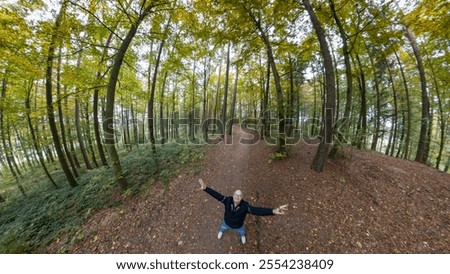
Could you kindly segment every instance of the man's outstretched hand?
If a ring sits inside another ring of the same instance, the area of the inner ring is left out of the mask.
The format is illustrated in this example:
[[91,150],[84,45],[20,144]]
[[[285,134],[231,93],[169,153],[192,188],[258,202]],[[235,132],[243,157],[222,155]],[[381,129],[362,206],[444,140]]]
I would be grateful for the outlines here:
[[278,215],[282,215],[286,214],[287,209],[288,211],[288,206],[287,204],[285,205],[280,206],[277,208],[273,209],[273,214]]
[[203,181],[202,179],[198,179],[198,181],[200,184],[202,190],[205,190],[206,189],[206,185]]

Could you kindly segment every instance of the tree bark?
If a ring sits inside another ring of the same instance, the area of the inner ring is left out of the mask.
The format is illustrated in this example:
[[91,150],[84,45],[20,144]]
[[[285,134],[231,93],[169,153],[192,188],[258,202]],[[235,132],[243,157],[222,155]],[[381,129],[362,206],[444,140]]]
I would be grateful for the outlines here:
[[325,70],[325,80],[326,90],[323,114],[324,127],[322,127],[321,134],[321,141],[318,148],[313,162],[312,167],[316,172],[322,172],[324,168],[326,159],[329,152],[330,145],[333,143],[333,130],[334,120],[335,100],[335,79],[331,54],[326,39],[325,32],[311,5],[309,0],[302,0],[303,4],[306,8],[319,41],[321,53]]
[[125,38],[122,42],[115,56],[109,79],[107,91],[105,116],[105,120],[103,124],[105,135],[105,144],[112,163],[116,181],[122,191],[128,187],[128,182],[123,171],[115,145],[114,118],[114,106],[116,86],[119,74],[125,55],[140,24],[149,13],[154,6],[148,5],[141,13],[129,30]]
[[165,71],[163,79],[163,81],[160,93],[160,109],[159,113],[160,119],[160,130],[161,140],[161,144],[165,144],[166,140],[166,136],[165,121],[163,113],[164,97],[166,82],[168,73],[169,72]]
[[447,158],[447,162],[444,169],[444,172],[448,173],[450,166],[450,156]]
[[[108,164],[103,146],[100,130],[99,113],[99,108],[98,104],[99,100],[99,93],[100,91],[98,87],[94,88],[93,105],[93,113],[94,133],[98,152],[103,166],[108,166]],[[107,50],[112,40],[113,35],[111,32],[106,41],[100,63],[102,64],[105,62],[107,54]],[[98,69],[96,78],[98,86],[102,78],[102,73]]]
[[[9,139],[10,143],[10,136],[7,137],[5,130],[9,130],[9,125],[6,125],[4,121],[4,112],[2,107],[0,105],[0,133],[3,147],[3,151],[5,155],[6,161],[11,173],[17,184],[19,190],[24,197],[27,196],[23,188],[20,183],[19,176],[21,176],[20,171],[17,167],[14,157],[12,153],[12,146],[7,144],[6,139]],[[2,87],[0,96],[2,101],[6,98],[6,86],[7,80],[6,75],[2,81]],[[5,76],[7,73],[5,71]]]
[[236,73],[234,83],[233,91],[233,95],[231,104],[230,115],[230,121],[233,121],[231,122],[230,122],[228,130],[228,135],[232,135],[233,122],[235,118],[236,103],[237,97],[237,89],[239,73],[239,68],[237,64],[236,66]]
[[87,146],[92,159],[93,167],[98,168],[99,166],[97,162],[96,156],[94,151],[94,147],[91,135],[91,128],[90,121],[89,116],[90,118],[89,109],[89,102],[85,104],[85,111],[84,113],[85,125],[83,128],[84,135],[85,137],[85,141],[87,142]]
[[[68,149],[67,146],[66,142],[69,142],[70,152],[66,154],[69,159],[69,163],[71,164],[75,177],[79,178],[79,174],[77,170],[81,168],[81,166],[77,156],[77,153],[75,147],[74,140],[72,132],[72,122],[68,115],[63,116],[62,114],[61,117],[62,119],[64,116],[65,124],[69,126],[64,126],[62,127],[63,131],[61,136],[63,137],[62,139],[64,140],[63,144],[63,148]],[[68,100],[67,97],[63,99],[64,103],[65,110],[68,114],[70,112],[68,104]],[[66,138],[66,127],[67,129],[67,135],[70,138]],[[64,122],[60,121],[60,125]],[[62,112],[62,109],[59,110]],[[67,94],[66,91],[65,94]]]
[[440,143],[439,148],[438,155],[436,159],[436,164],[434,168],[439,169],[442,158],[443,152],[445,145],[445,132],[447,127],[447,123],[446,118],[444,114],[444,106],[442,101],[441,92],[437,81],[435,72],[432,64],[430,64],[430,69],[433,77],[433,81],[435,88],[436,95],[437,99],[438,109],[440,134],[439,143]]
[[268,57],[268,62],[271,68],[274,79],[276,94],[277,98],[278,130],[278,152],[284,154],[286,153],[285,144],[285,111],[283,93],[281,81],[275,61],[272,46],[270,42],[266,31],[264,30],[260,20],[254,13],[253,11],[248,8],[244,5],[244,8],[247,12],[253,22],[259,33],[259,36],[266,48]]
[[227,48],[226,59],[226,67],[225,76],[224,91],[223,98],[222,111],[221,120],[223,125],[222,138],[224,138],[226,133],[227,119],[227,105],[228,99],[229,79],[230,59],[230,54],[231,42],[228,42]]
[[269,62],[267,62],[266,77],[266,82],[264,91],[263,106],[263,136],[264,136],[268,137],[270,134],[270,130],[268,121],[270,116],[269,113],[268,107],[269,101],[270,87],[270,83],[271,67]]
[[192,93],[190,105],[190,110],[188,116],[189,134],[189,138],[190,142],[195,143],[196,143],[195,134],[195,108],[196,82],[196,61],[195,59],[193,63],[192,76]]
[[[329,0],[329,4],[332,11],[333,17],[338,27],[339,33],[343,44],[342,47],[345,67],[346,83],[346,100],[342,124],[339,129],[342,129],[343,133],[342,135],[338,135],[338,139],[339,143],[346,142],[346,138],[348,138],[350,123],[350,118],[352,102],[353,84],[352,85],[353,79],[352,70],[351,66],[350,57],[351,50],[349,48],[348,43],[348,39],[343,25],[340,19],[337,14],[333,0]],[[335,153],[337,153],[338,149],[334,147]],[[338,144],[337,142],[335,146]]]
[[373,72],[375,86],[376,96],[376,110],[375,117],[376,115],[375,124],[375,131],[373,135],[373,138],[371,146],[371,150],[376,150],[377,148],[380,130],[381,124],[381,97],[378,71],[377,70],[375,63],[371,54],[369,51],[369,48],[367,44],[365,44],[368,55]]
[[[86,167],[89,170],[93,169],[92,168],[86,149],[81,127],[80,116],[80,104],[78,95],[75,96],[75,128],[80,150]],[[77,68],[80,68],[81,66],[82,51],[80,49],[78,56],[77,64]],[[76,88],[77,94],[79,92],[78,88]]]
[[398,111],[397,92],[395,86],[394,80],[393,78],[391,69],[389,64],[387,62],[387,66],[389,75],[389,81],[391,84],[393,94],[394,104],[394,109],[392,125],[393,129],[393,138],[392,143],[391,150],[388,154],[393,157],[395,148],[397,141],[398,121]]
[[421,55],[415,38],[413,34],[411,29],[407,26],[406,31],[407,37],[411,44],[417,63],[417,68],[419,72],[421,86],[422,108],[421,120],[420,135],[416,154],[415,161],[422,163],[426,163],[428,158],[428,141],[429,137],[428,132],[428,128],[430,120],[430,104],[428,96],[427,87],[426,77]]
[[412,124],[411,119],[411,105],[408,85],[404,71],[403,66],[397,53],[396,51],[395,54],[396,58],[399,66],[402,78],[405,91],[406,100],[407,112],[407,127],[404,147],[404,151],[403,158],[408,160],[409,156],[410,139],[411,135],[411,128]]
[[70,169],[64,154],[61,144],[56,124],[54,111],[53,104],[52,84],[53,64],[54,57],[55,47],[57,40],[59,29],[61,25],[66,9],[67,5],[67,1],[63,1],[61,9],[55,21],[55,27],[53,32],[51,36],[51,39],[48,50],[46,74],[45,78],[46,80],[46,92],[47,112],[48,120],[56,152],[62,169],[68,182],[71,187],[76,187],[78,184],[75,178]]
[[138,134],[139,128],[139,121],[137,117],[136,111],[135,111],[133,102],[132,101],[130,112],[131,110],[131,115],[133,126],[133,143],[137,146],[135,147],[139,147],[139,132]]
[[147,117],[148,121],[148,125],[149,135],[151,146],[153,152],[156,153],[156,144],[155,134],[154,111],[154,100],[156,88],[156,83],[158,72],[161,57],[163,48],[165,43],[165,38],[161,40],[161,42],[159,46],[156,60],[152,78],[151,83],[150,92],[150,96],[147,109],[148,109],[148,115]]
[[358,54],[356,54],[356,57],[358,64],[360,72],[360,80],[361,100],[361,104],[359,116],[361,120],[360,127],[358,127],[357,136],[358,134],[357,145],[358,149],[363,149],[361,148],[365,147],[366,142],[367,124],[367,112],[366,91],[366,84],[365,75],[362,64],[360,58]]
[[208,142],[208,130],[209,126],[208,117],[209,110],[208,101],[208,95],[207,91],[209,79],[211,74],[210,75],[211,65],[211,59],[207,57],[205,57],[205,61],[203,75],[203,103],[202,120],[203,140],[204,142]]
[[93,169],[88,156],[82,134],[80,118],[80,110],[79,101],[78,97],[76,98],[75,99],[75,124],[76,132],[80,150],[85,164],[87,169],[89,170]]
[[51,175],[46,166],[44,158],[34,129],[30,114],[31,114],[31,106],[30,102],[31,90],[31,86],[27,91],[27,96],[25,101],[26,113],[27,120],[30,132],[32,139],[33,145],[36,151],[38,158],[39,161],[46,175],[52,184],[56,189],[59,188],[55,181],[53,179]]
[[220,57],[219,64],[218,80],[217,81],[216,92],[214,102],[214,110],[213,119],[216,124],[214,129],[213,133],[216,133],[217,130],[220,125],[223,126],[223,122],[221,125],[218,119],[219,100],[220,96],[221,79],[222,67],[222,57]]
[[[73,145],[71,136],[69,118],[63,114],[62,106],[61,85],[61,78],[62,56],[62,46],[60,46],[59,49],[57,65],[56,88],[57,97],[58,99],[57,104],[61,137],[62,146],[68,160],[74,176],[77,178],[80,177],[77,170],[80,166],[76,156],[75,150]],[[68,124],[68,128],[69,142],[71,143],[71,147],[70,151],[67,144],[66,131],[66,127],[64,122],[64,118],[66,121],[67,126]],[[66,109],[68,112],[67,102],[67,98],[64,99]]]

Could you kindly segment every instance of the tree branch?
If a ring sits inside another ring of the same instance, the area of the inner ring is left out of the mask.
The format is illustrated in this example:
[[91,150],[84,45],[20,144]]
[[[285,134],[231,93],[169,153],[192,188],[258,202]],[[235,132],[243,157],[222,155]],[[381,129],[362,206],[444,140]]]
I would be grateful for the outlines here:
[[109,27],[104,23],[93,13],[84,7],[75,2],[69,0],[69,3],[75,6],[80,8],[84,11],[91,15],[92,16],[103,26],[116,36],[119,40],[123,41],[124,40]]

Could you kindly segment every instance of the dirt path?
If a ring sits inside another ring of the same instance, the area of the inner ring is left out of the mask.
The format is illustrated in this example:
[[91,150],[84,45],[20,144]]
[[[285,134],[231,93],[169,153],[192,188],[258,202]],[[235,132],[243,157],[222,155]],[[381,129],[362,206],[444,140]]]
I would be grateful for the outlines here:
[[[207,155],[199,164],[203,168],[199,173],[188,172],[171,181],[169,189],[165,192],[162,185],[157,184],[139,198],[128,198],[118,207],[104,209],[94,215],[83,227],[81,240],[68,248],[67,252],[74,253],[450,253],[450,175],[411,161],[397,159],[370,151],[348,150],[346,159],[328,161],[324,173],[313,172],[309,167],[316,149],[314,145],[300,144],[290,149],[288,159],[270,161],[268,155],[275,149],[262,141],[255,145],[243,145],[238,142],[242,132],[235,126],[234,143],[209,146]],[[231,195],[237,187],[244,192],[244,199],[256,206],[275,207],[282,204],[289,204],[289,212],[286,216],[247,217],[246,224],[248,243],[241,245],[237,234],[228,231],[221,240],[217,240],[217,229],[223,217],[223,205],[199,189],[198,178],[202,178],[208,185],[225,195]],[[52,253],[67,247],[56,243],[46,251]]]

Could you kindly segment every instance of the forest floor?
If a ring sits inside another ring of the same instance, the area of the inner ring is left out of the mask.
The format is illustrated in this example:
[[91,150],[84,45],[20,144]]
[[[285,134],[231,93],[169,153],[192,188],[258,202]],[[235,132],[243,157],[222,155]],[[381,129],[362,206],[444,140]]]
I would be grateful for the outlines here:
[[[232,145],[221,144],[208,147],[206,157],[197,164],[203,167],[200,172],[186,170],[171,181],[167,189],[159,182],[143,195],[124,198],[119,194],[115,199],[122,199],[120,206],[103,209],[96,213],[83,225],[81,240],[71,245],[65,244],[63,238],[40,251],[46,253],[68,252],[74,253],[282,253],[450,253],[450,175],[418,163],[386,156],[377,152],[348,149],[345,158],[327,161],[324,172],[316,173],[310,168],[317,146],[303,143],[289,149],[289,157],[282,160],[270,160],[269,154],[276,149],[262,141],[255,145],[239,144],[239,135],[244,134],[236,127]],[[244,199],[256,206],[273,207],[289,203],[289,209],[286,215],[267,216],[263,217],[248,215],[246,220],[247,244],[241,244],[238,235],[233,232],[226,232],[221,240],[217,240],[217,231],[223,216],[223,205],[199,188],[198,178],[224,195],[231,195],[237,189],[244,191]]]

